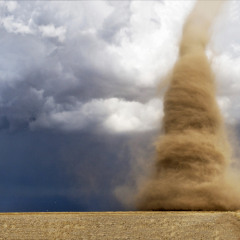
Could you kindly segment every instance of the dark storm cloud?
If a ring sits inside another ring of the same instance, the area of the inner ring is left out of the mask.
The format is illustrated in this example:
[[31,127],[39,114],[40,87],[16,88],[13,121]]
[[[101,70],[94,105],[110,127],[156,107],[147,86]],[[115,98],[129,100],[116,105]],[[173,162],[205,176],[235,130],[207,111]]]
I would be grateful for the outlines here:
[[[121,38],[121,31],[129,24],[130,14],[130,6],[128,2],[119,3],[98,3],[74,2],[70,4],[64,3],[56,5],[54,1],[47,7],[41,2],[3,2],[1,8],[4,13],[1,22],[1,54],[0,61],[1,65],[0,88],[1,97],[0,102],[1,114],[7,118],[11,129],[28,126],[32,122],[38,121],[37,126],[41,128],[41,122],[37,119],[41,117],[47,119],[48,115],[64,112],[79,110],[77,106],[87,103],[93,99],[97,100],[115,98],[146,103],[156,90],[149,86],[137,86],[131,82],[134,76],[121,66],[115,53],[110,51],[109,43],[118,45]],[[103,14],[94,10],[95,5],[103,9]],[[91,19],[92,14],[97,20]]]
[[2,194],[0,201],[0,211],[58,211],[109,210],[124,209],[117,200],[114,194],[114,188],[124,182],[127,183],[127,178],[129,178],[130,160],[129,141],[132,141],[129,136],[108,136],[85,133],[79,134],[66,134],[48,131],[34,132],[18,131],[20,132],[10,134],[6,132],[0,135],[1,146],[0,151],[0,191]]

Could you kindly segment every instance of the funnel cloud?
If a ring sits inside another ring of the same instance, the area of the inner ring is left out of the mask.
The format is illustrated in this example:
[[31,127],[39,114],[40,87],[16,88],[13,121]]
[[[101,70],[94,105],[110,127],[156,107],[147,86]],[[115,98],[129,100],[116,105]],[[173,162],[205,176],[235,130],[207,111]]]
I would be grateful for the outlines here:
[[164,98],[164,107],[163,130],[164,134],[157,139],[156,144],[156,154],[153,172],[150,178],[141,189],[137,197],[137,208],[140,210],[233,210],[240,209],[240,193],[237,179],[230,168],[231,160],[231,148],[227,138],[223,120],[216,101],[215,84],[215,79],[209,62],[205,53],[205,49],[208,42],[211,25],[223,4],[223,1],[198,1],[185,23],[179,52],[179,57],[172,72],[169,87]]

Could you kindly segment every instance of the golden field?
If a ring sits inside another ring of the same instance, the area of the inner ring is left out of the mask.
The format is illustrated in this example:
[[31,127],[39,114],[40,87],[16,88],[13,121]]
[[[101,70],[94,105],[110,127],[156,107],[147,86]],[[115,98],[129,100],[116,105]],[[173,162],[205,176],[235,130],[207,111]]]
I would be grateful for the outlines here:
[[154,240],[165,239],[202,239],[207,240],[211,239],[218,240],[222,239],[227,240],[240,240],[240,212],[189,212],[179,211],[171,212],[165,211],[163,212],[85,212],[63,213],[0,213],[0,240],[6,240],[29,239],[33,240],[62,239],[80,239],[89,240],[94,239],[98,240],[127,239],[135,240],[140,239]]

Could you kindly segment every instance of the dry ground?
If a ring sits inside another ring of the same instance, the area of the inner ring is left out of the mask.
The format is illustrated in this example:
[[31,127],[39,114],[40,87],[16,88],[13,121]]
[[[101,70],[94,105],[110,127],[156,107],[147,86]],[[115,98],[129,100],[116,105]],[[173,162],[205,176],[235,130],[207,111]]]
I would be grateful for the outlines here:
[[198,239],[210,240],[208,239],[240,240],[240,212],[169,212],[99,212],[77,213],[0,213],[0,239],[14,240],[21,239],[31,239],[36,240],[41,239],[45,240],[50,239],[65,239],[69,240],[74,239],[94,239],[98,240],[119,239],[129,239],[133,240],[142,239],[152,240],[167,239],[185,239]]

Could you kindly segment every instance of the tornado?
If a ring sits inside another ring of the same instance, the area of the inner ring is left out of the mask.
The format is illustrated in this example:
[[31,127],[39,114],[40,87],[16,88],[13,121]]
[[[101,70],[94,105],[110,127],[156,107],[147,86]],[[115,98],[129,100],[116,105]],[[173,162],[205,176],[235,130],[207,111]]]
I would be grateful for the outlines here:
[[148,180],[141,187],[137,197],[137,201],[136,205],[138,210],[235,210],[240,209],[240,195],[239,186],[240,184],[231,169],[232,150],[229,144],[223,119],[216,101],[216,87],[215,78],[209,61],[205,53],[207,45],[209,41],[211,27],[214,20],[223,5],[223,1],[197,1],[192,11],[188,17],[183,27],[182,37],[179,47],[179,55],[171,75],[169,86],[164,97],[164,114],[162,130],[163,134],[158,138],[155,144],[156,148],[155,162],[152,173]]

